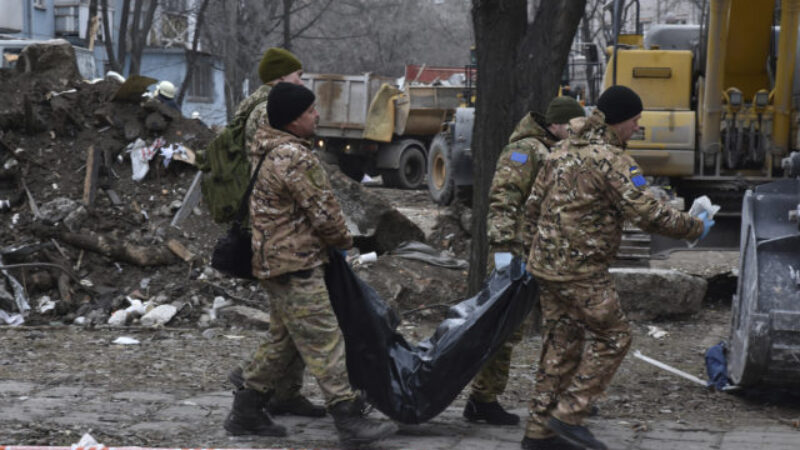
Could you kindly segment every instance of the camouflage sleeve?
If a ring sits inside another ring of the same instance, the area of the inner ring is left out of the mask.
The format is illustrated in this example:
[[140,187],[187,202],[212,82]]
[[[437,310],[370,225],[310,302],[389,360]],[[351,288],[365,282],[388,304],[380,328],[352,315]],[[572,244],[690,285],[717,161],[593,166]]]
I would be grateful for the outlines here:
[[245,142],[246,148],[249,148],[254,139],[256,132],[260,129],[263,124],[268,124],[266,102],[259,103],[261,104],[256,105],[247,118],[245,125]]
[[609,169],[606,175],[612,202],[621,206],[621,212],[631,223],[645,231],[679,239],[694,239],[700,236],[703,230],[703,222],[656,199],[647,189],[647,183],[636,162],[629,156],[623,154],[611,159]]
[[328,245],[341,249],[349,249],[353,246],[352,238],[348,232],[340,206],[335,197],[324,169],[316,158],[308,152],[296,152],[295,156],[290,160],[289,165],[286,169],[286,185],[292,196],[308,218],[317,235]]
[[542,167],[539,171],[533,186],[525,204],[525,222],[523,228],[523,239],[525,248],[530,248],[532,243],[534,233],[536,229],[541,208],[542,199],[546,193],[547,187],[552,184],[548,181],[549,171],[547,163],[543,162]]
[[501,251],[509,251],[520,256],[525,252],[519,233],[524,214],[524,204],[530,192],[539,163],[535,143],[515,143],[506,146],[499,156],[489,195],[489,210],[487,220],[487,230],[490,252]]

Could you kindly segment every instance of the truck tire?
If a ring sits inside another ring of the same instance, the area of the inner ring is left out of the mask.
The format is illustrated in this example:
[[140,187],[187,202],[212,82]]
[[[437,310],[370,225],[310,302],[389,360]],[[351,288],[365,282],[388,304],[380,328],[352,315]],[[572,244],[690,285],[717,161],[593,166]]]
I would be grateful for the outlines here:
[[399,160],[399,168],[381,171],[384,183],[387,186],[405,189],[417,189],[421,187],[425,180],[425,171],[426,163],[424,154],[422,150],[415,146],[410,146],[403,150]]
[[427,178],[428,190],[431,198],[436,204],[444,206],[450,204],[454,200],[455,194],[455,184],[451,158],[450,153],[449,143],[445,135],[440,134],[435,136],[431,143],[428,156],[428,174]]
[[365,174],[364,161],[360,157],[348,154],[340,154],[338,157],[338,165],[341,171],[347,176],[357,182],[361,182]]

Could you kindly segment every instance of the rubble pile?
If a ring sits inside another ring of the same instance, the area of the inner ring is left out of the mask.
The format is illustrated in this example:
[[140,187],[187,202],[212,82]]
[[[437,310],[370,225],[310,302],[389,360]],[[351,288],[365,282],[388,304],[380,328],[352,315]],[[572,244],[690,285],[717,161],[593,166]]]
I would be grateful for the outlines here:
[[128,310],[119,324],[131,324],[156,309],[155,318],[172,308],[157,308],[166,303],[175,308],[171,324],[202,319],[215,295],[227,290],[240,297],[253,286],[234,286],[205,266],[210,247],[223,228],[213,223],[200,207],[177,228],[170,226],[170,220],[181,205],[197,169],[183,161],[171,161],[157,153],[149,163],[149,173],[139,181],[133,181],[131,155],[125,149],[139,138],[151,147],[154,142],[200,150],[216,135],[199,120],[185,119],[179,113],[155,101],[143,99],[140,91],[133,97],[119,99],[122,83],[113,78],[88,82],[78,74],[72,47],[56,44],[31,45],[24,50],[16,67],[0,71],[0,174],[0,215],[4,229],[1,237],[0,308],[9,316],[23,312],[28,302],[27,324],[76,321],[89,326],[108,323],[113,312]]
[[[216,134],[198,120],[188,119],[157,101],[142,97],[141,92],[152,80],[132,78],[123,83],[113,77],[89,82],[79,77],[71,46],[54,43],[26,47],[15,69],[0,69],[0,176],[0,215],[4,232],[0,238],[0,326],[19,322],[23,317],[26,324],[73,323],[88,326],[213,326],[221,321],[241,324],[242,307],[264,307],[265,295],[255,282],[228,279],[207,266],[212,247],[226,227],[213,222],[204,206],[186,200],[198,170],[191,164],[194,151],[204,148]],[[359,248],[350,253],[373,252],[383,256],[405,241],[425,241],[424,232],[385,201],[330,167],[331,179]],[[419,306],[417,297],[431,294],[423,289],[404,289],[413,295],[392,296],[392,300]],[[446,284],[461,283],[464,271],[452,271]],[[407,277],[394,285],[417,282],[419,277]],[[189,210],[176,225],[176,211]],[[388,275],[399,278],[401,270]]]

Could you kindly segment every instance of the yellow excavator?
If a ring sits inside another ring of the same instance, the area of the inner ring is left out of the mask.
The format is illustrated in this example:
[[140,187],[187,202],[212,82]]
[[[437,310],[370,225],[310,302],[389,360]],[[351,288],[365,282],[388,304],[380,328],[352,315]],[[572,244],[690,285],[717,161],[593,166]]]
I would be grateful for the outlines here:
[[[797,148],[798,112],[793,104],[800,0],[710,0],[707,19],[702,27],[690,26],[652,27],[644,37],[641,33],[622,34],[617,25],[604,85],[623,84],[639,92],[644,104],[639,137],[630,141],[628,150],[649,176],[668,177],[680,195],[688,200],[705,193],[724,208],[709,238],[716,234],[718,244],[738,243],[740,254],[737,290],[732,299],[731,333],[726,344],[727,371],[732,384],[744,387],[757,385],[800,386],[800,241],[800,177],[800,153],[790,151]],[[615,1],[612,5],[616,25],[627,15],[638,15],[638,2]],[[732,243],[720,229],[721,218],[734,225]]]
[[[718,222],[729,220],[731,227],[719,227],[719,233],[706,244],[712,246],[737,246],[742,195],[747,188],[784,176],[783,160],[796,146],[797,114],[792,101],[800,8],[800,0],[710,0],[702,25],[652,25],[646,34],[641,33],[638,1],[617,0],[608,4],[614,23],[614,44],[610,48],[603,84],[604,89],[616,83],[630,87],[641,96],[645,108],[640,121],[641,131],[629,141],[629,152],[641,166],[645,174],[666,180],[675,193],[688,201],[704,193],[722,207]],[[632,22],[636,25],[632,32],[622,32],[623,24]],[[661,243],[666,248],[675,243]]]

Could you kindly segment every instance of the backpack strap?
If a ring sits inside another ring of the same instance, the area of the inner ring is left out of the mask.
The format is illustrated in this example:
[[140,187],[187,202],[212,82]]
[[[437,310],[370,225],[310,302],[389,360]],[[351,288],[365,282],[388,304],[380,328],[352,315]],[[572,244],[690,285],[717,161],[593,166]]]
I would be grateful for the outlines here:
[[260,158],[255,170],[251,178],[247,188],[241,200],[239,208],[234,219],[234,224],[240,226],[243,222],[248,213],[248,206],[249,198],[251,194],[261,166],[268,152],[264,152]]

